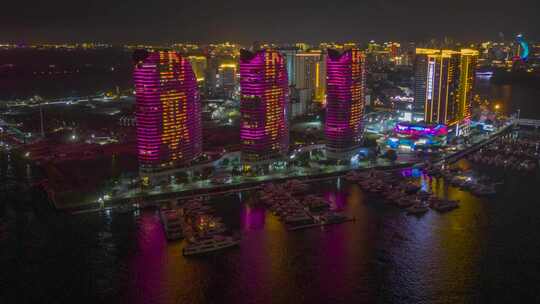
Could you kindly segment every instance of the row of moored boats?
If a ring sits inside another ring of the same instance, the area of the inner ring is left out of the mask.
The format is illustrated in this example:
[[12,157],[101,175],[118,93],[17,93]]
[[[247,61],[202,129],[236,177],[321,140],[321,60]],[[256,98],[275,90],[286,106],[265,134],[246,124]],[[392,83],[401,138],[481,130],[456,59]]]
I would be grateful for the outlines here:
[[171,241],[185,238],[187,243],[183,250],[183,255],[188,256],[205,254],[240,245],[240,240],[228,234],[228,230],[220,217],[216,216],[213,209],[206,200],[201,197],[183,202],[179,208],[174,202],[167,207],[160,208],[160,216],[167,239]]
[[341,212],[333,209],[330,203],[324,198],[314,195],[306,194],[309,188],[307,185],[297,180],[291,180],[281,184],[274,184],[272,183],[265,185],[259,193],[260,199],[272,213],[280,218],[285,224],[288,230],[296,230],[326,225],[340,223],[351,220]]
[[354,171],[349,172],[346,176],[347,181],[356,182],[367,193],[376,195],[384,199],[385,202],[396,205],[401,208],[405,208],[408,214],[424,214],[431,208],[440,212],[444,212],[452,210],[459,207],[459,202],[455,200],[442,199],[437,197],[431,193],[425,191],[421,191],[421,187],[410,181],[406,180],[401,176],[392,171],[379,171],[373,170],[359,173]]

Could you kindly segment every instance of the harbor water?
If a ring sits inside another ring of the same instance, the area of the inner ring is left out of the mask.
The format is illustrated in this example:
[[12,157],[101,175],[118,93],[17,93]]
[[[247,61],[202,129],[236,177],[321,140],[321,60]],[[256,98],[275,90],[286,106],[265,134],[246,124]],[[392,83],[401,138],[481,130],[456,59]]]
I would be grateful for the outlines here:
[[18,232],[19,243],[12,255],[3,255],[1,276],[3,303],[67,303],[80,301],[98,303],[292,303],[479,303],[512,302],[517,294],[522,299],[538,299],[533,283],[540,281],[540,275],[537,271],[540,253],[540,229],[538,176],[502,175],[498,178],[505,181],[495,199],[478,198],[469,193],[447,185],[443,180],[421,176],[416,177],[424,189],[430,188],[438,195],[461,201],[460,208],[443,214],[432,211],[420,217],[408,215],[402,209],[382,203],[377,197],[367,196],[357,185],[341,179],[313,185],[309,192],[321,195],[356,219],[352,222],[298,231],[287,231],[277,216],[255,204],[256,196],[253,192],[213,198],[211,202],[228,227],[243,237],[239,247],[201,257],[184,257],[181,253],[186,241],[167,243],[156,209],[130,213],[103,212],[73,216],[55,213],[36,216],[31,227]]

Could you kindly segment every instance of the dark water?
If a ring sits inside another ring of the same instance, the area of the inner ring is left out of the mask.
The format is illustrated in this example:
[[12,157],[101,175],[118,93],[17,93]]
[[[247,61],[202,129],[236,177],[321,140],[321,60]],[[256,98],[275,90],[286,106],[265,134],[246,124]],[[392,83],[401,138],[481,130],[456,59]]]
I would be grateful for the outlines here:
[[516,113],[519,108],[520,112],[520,118],[540,119],[540,83],[536,86],[521,84],[514,84],[496,85],[491,83],[489,79],[485,79],[477,78],[475,89],[476,93],[489,100],[501,104],[501,111],[507,114],[511,114]]
[[1,282],[6,303],[212,303],[512,303],[519,299],[531,303],[539,300],[536,287],[540,282],[540,223],[538,197],[539,177],[499,176],[506,181],[496,199],[480,199],[445,184],[440,180],[423,178],[423,187],[432,187],[439,195],[461,200],[461,208],[442,215],[432,211],[421,217],[407,216],[403,210],[382,204],[375,198],[366,196],[356,185],[335,181],[314,185],[311,191],[323,195],[358,220],[318,229],[287,232],[280,221],[264,209],[245,204],[253,199],[248,193],[215,199],[213,203],[228,225],[243,236],[241,247],[202,258],[184,258],[181,253],[184,242],[167,243],[156,211],[147,210],[139,214],[92,214],[73,216],[53,214],[36,218],[34,232],[23,231],[24,238],[12,257],[2,262]]

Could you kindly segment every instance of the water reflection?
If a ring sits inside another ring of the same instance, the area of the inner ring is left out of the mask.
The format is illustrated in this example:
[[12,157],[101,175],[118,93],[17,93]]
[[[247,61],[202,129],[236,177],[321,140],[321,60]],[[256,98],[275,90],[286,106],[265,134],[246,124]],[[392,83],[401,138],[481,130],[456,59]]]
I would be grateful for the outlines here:
[[[366,194],[355,184],[343,180],[339,188],[336,180],[314,184],[309,192],[326,197],[333,207],[357,219],[353,222],[299,231],[286,231],[284,225],[275,215],[258,205],[255,192],[218,198],[212,201],[219,216],[243,238],[241,246],[221,253],[199,258],[187,258],[182,255],[183,241],[167,243],[156,211],[144,210],[139,216],[113,213],[109,216],[90,214],[70,219],[74,238],[69,240],[61,233],[55,234],[59,242],[49,243],[47,251],[77,252],[75,260],[63,258],[57,265],[55,278],[82,276],[81,282],[94,282],[90,284],[71,284],[70,294],[65,299],[76,301],[75,295],[87,294],[99,295],[95,302],[158,303],[348,303],[354,302],[409,303],[443,303],[486,302],[502,283],[511,284],[512,288],[526,293],[530,286],[518,284],[518,277],[503,276],[517,266],[512,261],[517,257],[531,263],[540,253],[534,245],[539,241],[537,234],[529,233],[540,229],[540,224],[531,217],[538,205],[523,198],[510,205],[502,201],[480,199],[467,192],[448,185],[442,179],[429,177],[418,172],[404,171],[403,175],[416,180],[422,187],[444,197],[461,200],[460,208],[445,214],[430,211],[422,216],[409,216],[402,210],[384,203],[379,197]],[[51,271],[24,277],[31,282],[47,282]],[[518,268],[534,281],[540,277],[533,266]],[[56,291],[51,285],[40,283],[42,293]],[[516,197],[528,188],[520,188],[511,194]],[[528,202],[527,207],[520,207],[520,201]],[[505,265],[499,263],[500,257],[504,257]],[[53,248],[59,243],[63,244],[62,248]]]

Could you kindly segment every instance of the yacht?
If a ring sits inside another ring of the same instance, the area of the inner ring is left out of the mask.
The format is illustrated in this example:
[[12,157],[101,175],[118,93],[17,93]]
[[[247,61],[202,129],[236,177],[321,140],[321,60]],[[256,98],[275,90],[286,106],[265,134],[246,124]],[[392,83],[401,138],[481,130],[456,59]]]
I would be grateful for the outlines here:
[[182,229],[181,220],[177,211],[173,209],[160,209],[160,218],[162,222],[166,236],[169,241],[181,239],[183,236]]
[[330,224],[341,223],[346,221],[350,219],[342,213],[338,212],[331,211],[324,214],[320,216],[320,219],[322,223],[326,224]]
[[407,208],[407,213],[410,214],[423,214],[427,212],[429,210],[428,205],[422,202],[418,203],[417,203],[412,206]]
[[313,223],[313,218],[308,215],[304,212],[298,212],[288,215],[284,218],[285,223],[290,225],[309,224]]
[[496,193],[495,187],[492,185],[487,186],[485,185],[477,185],[471,188],[472,192],[476,195],[482,196],[486,196],[495,195]]
[[408,196],[404,196],[400,198],[396,202],[399,207],[409,207],[415,204],[416,203],[416,199]]
[[233,238],[229,236],[216,235],[212,236],[201,238],[194,241],[188,245],[183,249],[183,255],[186,256],[198,255],[212,252],[232,247],[239,245],[240,241]]
[[438,199],[433,201],[432,206],[434,209],[440,212],[446,212],[454,209],[459,207],[458,202],[453,200],[440,200]]

